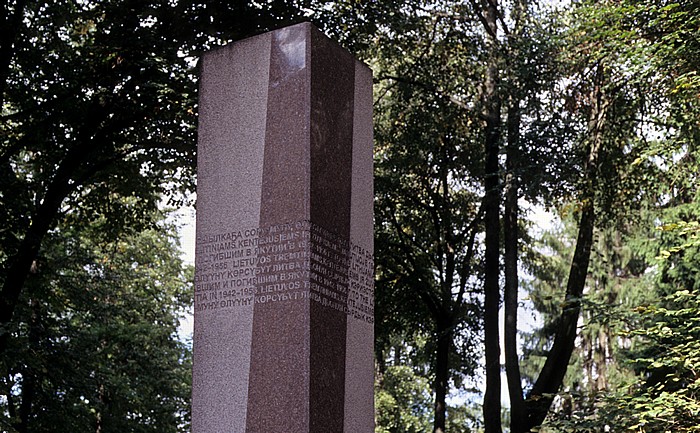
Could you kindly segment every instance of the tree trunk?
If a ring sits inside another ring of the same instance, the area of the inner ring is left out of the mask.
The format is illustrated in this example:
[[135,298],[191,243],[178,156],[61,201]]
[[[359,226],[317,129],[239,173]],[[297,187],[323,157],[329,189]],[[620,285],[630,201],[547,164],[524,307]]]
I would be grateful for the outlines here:
[[19,421],[16,427],[17,433],[30,433],[29,424],[32,413],[33,404],[36,392],[36,381],[33,372],[25,372],[22,381],[22,392],[21,401],[19,409]]
[[5,352],[11,331],[11,321],[24,284],[28,276],[33,263],[36,258],[45,235],[51,227],[63,200],[67,195],[70,189],[68,178],[56,180],[49,189],[37,211],[33,216],[32,221],[8,270],[0,292],[0,356]]
[[11,331],[11,323],[17,303],[32,265],[37,257],[45,235],[52,227],[64,200],[73,190],[83,184],[100,169],[110,164],[110,160],[93,161],[95,150],[99,148],[100,138],[94,135],[107,115],[107,109],[97,104],[85,124],[85,128],[81,132],[75,146],[69,149],[57,169],[53,177],[46,187],[41,203],[31,215],[31,222],[14,257],[8,259],[9,265],[6,272],[6,277],[0,289],[0,356],[5,352]]
[[580,299],[583,293],[590,254],[595,216],[594,206],[592,198],[584,201],[579,227],[578,237],[574,256],[570,270],[563,312],[560,317],[553,345],[547,356],[545,364],[526,401],[528,416],[527,431],[533,427],[541,425],[547,414],[555,396],[562,384],[574,346],[577,333],[577,326],[580,310]]
[[500,392],[501,384],[499,320],[500,288],[499,284],[500,270],[500,205],[499,167],[500,113],[501,108],[498,90],[499,75],[497,29],[498,0],[492,0],[487,4],[484,14],[487,29],[490,54],[488,62],[484,87],[485,149],[485,195],[484,199],[485,215],[484,325],[486,388],[483,405],[485,433],[501,433],[501,413]]
[[[18,433],[29,433],[31,430],[29,425],[33,414],[34,401],[36,397],[37,389],[37,372],[33,370],[31,366],[27,366],[22,375],[21,400],[19,411],[19,423],[17,426]],[[31,300],[31,313],[28,325],[28,342],[31,349],[38,351],[41,343],[42,331],[40,320],[41,313],[38,300]]]
[[99,407],[95,414],[95,433],[102,433],[103,427],[103,420],[102,409],[106,406],[105,395],[105,386],[101,382],[98,386],[98,397]]
[[16,383],[14,379],[15,374],[8,374],[7,379],[7,387],[3,391],[5,397],[7,401],[7,413],[11,420],[16,419],[17,413],[17,405],[14,395],[12,391]]
[[505,367],[511,406],[511,433],[523,433],[525,424],[525,410],[519,363],[517,340],[518,289],[519,285],[518,276],[518,191],[517,169],[520,119],[519,101],[511,101],[508,113],[507,125],[508,129],[508,147],[506,153],[505,208],[504,223],[504,269],[505,273],[504,306],[505,319],[504,328],[504,339]]
[[446,417],[447,413],[446,398],[448,389],[449,373],[449,355],[451,347],[452,337],[451,327],[448,325],[438,325],[438,337],[436,354],[435,377],[434,390],[435,388],[434,426],[433,433],[446,433]]
[[545,364],[526,401],[528,419],[526,425],[527,431],[532,428],[541,425],[546,417],[555,396],[563,382],[574,347],[577,334],[577,324],[581,307],[581,299],[585,286],[593,238],[593,233],[596,217],[594,201],[597,182],[599,156],[604,137],[605,119],[609,102],[603,88],[602,66],[599,66],[595,85],[591,95],[591,108],[588,124],[588,158],[584,172],[585,177],[581,205],[581,214],[576,245],[567,283],[566,296],[552,347],[547,356]]

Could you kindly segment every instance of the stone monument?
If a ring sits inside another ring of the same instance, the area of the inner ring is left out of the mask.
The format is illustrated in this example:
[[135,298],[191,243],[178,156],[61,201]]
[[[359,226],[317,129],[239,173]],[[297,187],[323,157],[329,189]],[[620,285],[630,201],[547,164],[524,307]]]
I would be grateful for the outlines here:
[[304,23],[240,41],[204,54],[202,61],[199,107],[198,163],[192,433],[371,433],[374,429],[373,386],[373,248],[372,71],[310,24]]

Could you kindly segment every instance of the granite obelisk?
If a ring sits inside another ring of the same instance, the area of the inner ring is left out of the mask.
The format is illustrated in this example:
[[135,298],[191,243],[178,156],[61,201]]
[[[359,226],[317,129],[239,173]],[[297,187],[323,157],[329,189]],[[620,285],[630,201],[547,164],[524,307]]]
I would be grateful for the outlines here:
[[369,69],[307,22],[237,42],[204,54],[202,62],[199,103],[197,216],[192,433],[373,433],[373,246],[372,77]]

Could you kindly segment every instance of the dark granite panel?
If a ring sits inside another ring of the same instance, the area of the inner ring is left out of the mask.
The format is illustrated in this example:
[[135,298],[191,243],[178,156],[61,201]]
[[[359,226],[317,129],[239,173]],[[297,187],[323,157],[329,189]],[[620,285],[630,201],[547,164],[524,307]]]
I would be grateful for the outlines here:
[[[312,252],[326,258],[330,249],[336,269],[326,274],[332,275],[330,283],[319,282],[323,289],[335,293],[335,297],[322,296],[325,301],[337,300],[337,307],[345,306],[347,302],[352,174],[353,110],[355,61],[351,54],[342,49],[314,28],[311,32],[311,183],[311,222],[321,230],[328,230],[328,234],[320,233],[316,243],[312,234]],[[310,419],[310,433],[342,432],[344,423],[344,399],[335,396],[345,396],[345,350],[347,315],[345,310],[313,301],[310,307],[311,334]]]

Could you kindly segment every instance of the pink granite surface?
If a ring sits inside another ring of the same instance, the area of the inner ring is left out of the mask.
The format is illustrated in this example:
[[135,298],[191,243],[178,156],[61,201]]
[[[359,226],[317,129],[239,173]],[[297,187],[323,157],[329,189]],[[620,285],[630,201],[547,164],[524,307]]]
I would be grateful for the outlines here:
[[205,54],[202,64],[198,158],[198,183],[192,433],[370,433],[374,430],[373,395],[373,278],[372,82],[370,70],[308,23],[304,23],[238,42]]

